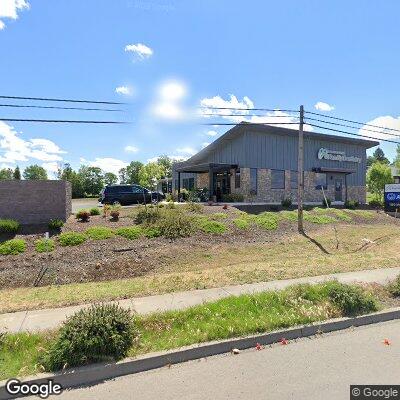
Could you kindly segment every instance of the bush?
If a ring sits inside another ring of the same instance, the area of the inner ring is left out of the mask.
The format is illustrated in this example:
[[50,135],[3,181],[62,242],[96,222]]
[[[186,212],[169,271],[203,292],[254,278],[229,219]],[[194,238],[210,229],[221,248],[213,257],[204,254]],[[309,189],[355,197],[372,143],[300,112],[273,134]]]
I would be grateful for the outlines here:
[[0,233],[14,234],[17,233],[20,228],[20,224],[18,221],[11,219],[0,219]]
[[64,232],[66,233],[61,233],[59,237],[59,241],[62,246],[73,246],[81,244],[85,242],[87,238],[84,234],[77,232]]
[[245,219],[241,218],[239,218],[232,221],[237,228],[242,229],[248,229],[249,227],[249,221]]
[[159,227],[155,226],[151,226],[146,228],[145,228],[143,232],[145,237],[149,238],[153,238],[158,237],[162,235],[161,229]]
[[178,211],[171,211],[164,214],[162,219],[161,219],[156,226],[158,227],[162,235],[168,238],[172,239],[180,237],[185,237],[189,236],[193,233],[194,227],[194,222],[192,217],[188,215],[182,213]]
[[331,206],[331,199],[327,198],[325,199],[324,197],[322,201],[322,205],[325,209],[326,208]]
[[292,206],[292,202],[291,198],[284,198],[283,200],[282,198],[281,204],[283,208],[290,208]]
[[400,297],[400,275],[398,275],[396,279],[388,285],[389,292],[390,292],[392,296],[399,297]]
[[64,222],[60,219],[51,219],[48,224],[48,228],[51,230],[57,230],[61,229],[64,224]]
[[278,225],[278,217],[275,213],[265,212],[260,214],[255,217],[254,218],[255,223],[262,228],[268,230],[273,230],[277,229]]
[[383,201],[377,200],[376,199],[369,201],[368,205],[369,204],[372,207],[378,209],[383,208],[384,204]]
[[55,248],[55,244],[54,240],[50,239],[40,239],[36,241],[35,242],[35,248],[37,252],[41,253],[46,252],[50,252],[54,250]]
[[110,212],[111,219],[114,221],[118,221],[119,219],[121,207],[119,205],[115,205],[111,207]]
[[198,225],[199,229],[204,232],[207,233],[217,234],[221,234],[225,233],[227,229],[225,224],[221,222],[216,221],[203,218],[199,220]]
[[138,239],[142,234],[143,232],[142,228],[138,226],[132,226],[130,227],[123,227],[119,228],[116,230],[116,234],[130,240]]
[[225,213],[219,212],[211,214],[207,217],[210,219],[214,220],[227,219],[228,217],[229,216]]
[[306,213],[304,213],[304,220],[312,223],[319,224],[329,224],[335,222],[336,220],[335,218],[329,215],[311,214],[313,213],[308,212]]
[[99,208],[98,207],[94,207],[89,210],[91,216],[100,215],[101,213]]
[[157,222],[161,219],[161,211],[160,209],[156,207],[151,208],[145,207],[140,206],[137,213],[136,212],[135,221],[138,224],[153,224]]
[[24,240],[20,239],[12,239],[6,241],[1,244],[0,245],[0,254],[3,255],[16,255],[24,252],[26,248],[26,244]]
[[348,316],[376,311],[377,311],[378,305],[374,297],[367,293],[363,292],[362,288],[352,285],[348,285],[337,282],[331,282],[326,285],[328,295],[330,299],[341,311],[343,315]]
[[130,347],[132,346],[137,335],[130,312],[115,304],[105,305],[96,305],[81,310],[68,318],[60,329],[56,339],[50,348],[48,352],[44,354],[42,362],[46,369],[55,371],[67,367],[72,367],[111,359],[118,360],[124,358],[127,354]]
[[194,202],[188,202],[188,203],[184,205],[185,210],[190,211],[188,212],[201,213],[203,212],[203,207],[201,204]]
[[359,202],[354,200],[346,200],[344,204],[344,206],[346,209],[350,209],[354,210],[355,209],[359,206]]
[[244,201],[244,197],[242,194],[236,193],[229,193],[231,194],[226,194],[222,195],[222,201],[225,202],[229,203],[234,202],[242,202]]
[[113,230],[107,227],[99,226],[95,226],[87,229],[85,232],[88,237],[94,240],[99,240],[106,239],[110,238],[114,236],[114,234]]
[[172,201],[171,201],[167,203],[166,208],[167,209],[176,209],[176,206],[174,202]]
[[87,210],[79,210],[76,215],[76,219],[80,220],[82,222],[88,222],[90,218],[90,212]]

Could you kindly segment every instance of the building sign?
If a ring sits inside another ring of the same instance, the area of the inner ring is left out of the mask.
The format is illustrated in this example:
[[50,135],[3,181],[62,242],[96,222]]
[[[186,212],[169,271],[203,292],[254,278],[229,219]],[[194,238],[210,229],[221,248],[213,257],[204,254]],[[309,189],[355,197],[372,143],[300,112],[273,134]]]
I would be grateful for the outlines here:
[[388,211],[394,211],[395,209],[400,207],[400,184],[386,184],[385,187],[384,198],[385,206],[385,210]]
[[318,152],[318,159],[322,160],[323,159],[334,161],[342,162],[343,161],[348,162],[361,163],[361,159],[360,157],[352,156],[347,156],[345,152],[341,151],[329,150],[324,148],[320,148]]

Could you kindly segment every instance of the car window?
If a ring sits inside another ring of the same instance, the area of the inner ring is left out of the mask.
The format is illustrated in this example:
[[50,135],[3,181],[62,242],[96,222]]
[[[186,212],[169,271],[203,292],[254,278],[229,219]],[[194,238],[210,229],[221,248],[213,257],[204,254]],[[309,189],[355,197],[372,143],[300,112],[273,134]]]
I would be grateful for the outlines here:
[[133,192],[136,193],[143,193],[143,188],[139,186],[133,186],[132,189]]

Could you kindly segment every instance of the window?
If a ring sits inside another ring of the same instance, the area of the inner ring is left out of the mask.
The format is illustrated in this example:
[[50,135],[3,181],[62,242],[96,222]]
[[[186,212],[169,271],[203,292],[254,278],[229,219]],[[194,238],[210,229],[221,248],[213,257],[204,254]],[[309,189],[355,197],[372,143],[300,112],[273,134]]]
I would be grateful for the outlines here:
[[271,173],[271,188],[274,189],[284,189],[285,187],[285,171],[283,170],[272,170]]
[[187,190],[193,190],[194,188],[194,178],[184,178],[183,181],[183,188]]
[[179,180],[177,179],[175,179],[175,190],[178,190],[179,186]]
[[316,173],[315,176],[315,188],[318,189],[322,189],[320,188],[327,189],[327,177],[325,173]]
[[255,195],[256,193],[257,195],[257,169],[253,168],[251,168],[250,171],[250,192]]
[[144,189],[140,186],[133,186],[132,189],[133,193],[143,193]]
[[290,171],[290,184],[291,189],[298,189],[298,171]]
[[235,171],[235,189],[240,188],[240,169],[239,169]]

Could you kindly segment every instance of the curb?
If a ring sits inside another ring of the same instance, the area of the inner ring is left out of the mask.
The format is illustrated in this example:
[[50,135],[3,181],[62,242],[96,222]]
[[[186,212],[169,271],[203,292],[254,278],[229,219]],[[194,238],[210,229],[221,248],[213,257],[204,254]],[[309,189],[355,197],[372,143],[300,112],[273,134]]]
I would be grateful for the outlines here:
[[[400,307],[386,311],[350,318],[341,318],[320,323],[271,332],[264,334],[206,344],[181,350],[155,355],[144,356],[138,359],[130,359],[116,363],[104,364],[95,364],[68,370],[58,374],[45,374],[29,377],[22,382],[40,384],[47,383],[51,378],[56,383],[61,384],[64,389],[95,384],[107,380],[126,375],[133,374],[202,358],[231,352],[234,348],[242,350],[255,347],[257,343],[264,345],[270,345],[278,342],[283,338],[291,340],[312,336],[318,334],[325,333],[382,322],[400,319]],[[0,400],[17,398],[23,396],[11,396],[6,392],[5,385],[6,381],[1,381],[0,386]]]

